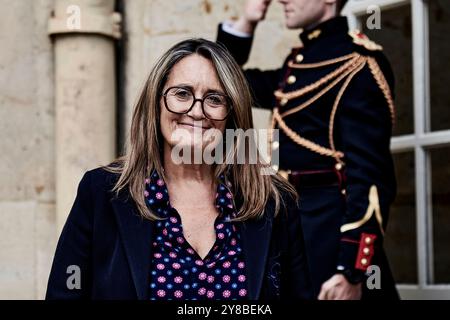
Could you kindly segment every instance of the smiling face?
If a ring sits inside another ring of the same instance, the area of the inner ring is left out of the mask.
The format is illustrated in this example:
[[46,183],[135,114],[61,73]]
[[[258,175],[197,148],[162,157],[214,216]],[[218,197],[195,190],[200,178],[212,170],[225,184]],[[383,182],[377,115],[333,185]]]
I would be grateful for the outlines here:
[[[170,97],[166,97],[166,101],[172,101],[169,107],[172,111],[176,110],[177,106],[182,106],[185,102],[187,96],[191,91],[196,99],[202,99],[209,96],[208,101],[212,103],[218,103],[216,97],[220,97],[226,94],[220,82],[215,69],[211,61],[197,54],[193,54],[184,58],[174,65],[163,88],[163,93],[166,93],[169,88],[177,87]],[[164,148],[172,149],[175,145],[182,146],[190,146],[194,148],[204,148],[211,143],[211,135],[224,132],[226,124],[226,120],[220,121],[208,119],[203,112],[201,102],[197,100],[188,113],[180,114],[170,112],[167,108],[163,97],[160,98],[160,108],[161,112],[160,121],[161,132],[164,139]]]

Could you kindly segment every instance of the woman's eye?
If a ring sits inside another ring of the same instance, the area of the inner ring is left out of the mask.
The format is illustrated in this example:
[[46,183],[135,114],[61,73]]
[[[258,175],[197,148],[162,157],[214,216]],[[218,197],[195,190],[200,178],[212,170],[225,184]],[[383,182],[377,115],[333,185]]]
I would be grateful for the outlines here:
[[216,105],[222,105],[226,104],[226,101],[224,96],[218,95],[211,95],[206,98],[206,102],[209,104]]
[[178,89],[172,94],[179,99],[189,99],[192,95],[189,91],[182,89]]

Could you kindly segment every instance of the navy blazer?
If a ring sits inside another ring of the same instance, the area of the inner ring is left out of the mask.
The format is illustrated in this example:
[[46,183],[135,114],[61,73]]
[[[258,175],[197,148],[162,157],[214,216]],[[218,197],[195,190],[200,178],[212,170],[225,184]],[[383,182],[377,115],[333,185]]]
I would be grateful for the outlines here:
[[[111,191],[119,175],[97,168],[86,173],[80,182],[76,198],[58,243],[48,283],[46,299],[100,299],[149,300],[152,247],[151,244],[154,225],[152,221],[144,219],[139,215],[135,203],[127,191],[122,191],[117,198]],[[252,300],[261,299],[267,300],[282,299],[312,299],[299,215],[290,209],[297,204],[288,197],[283,197],[286,203],[285,208],[274,219],[274,202],[269,202],[263,219],[241,222],[240,229],[248,282],[248,298]],[[81,288],[74,288],[66,283],[73,283],[75,273],[73,265],[79,268]]]

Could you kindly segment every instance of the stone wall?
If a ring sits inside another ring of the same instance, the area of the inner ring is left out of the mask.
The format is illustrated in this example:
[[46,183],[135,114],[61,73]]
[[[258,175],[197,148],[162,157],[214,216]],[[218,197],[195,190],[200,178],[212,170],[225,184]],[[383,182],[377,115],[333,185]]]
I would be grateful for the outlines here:
[[43,298],[56,238],[55,224],[54,127],[52,43],[47,34],[47,22],[54,2],[50,0],[0,0],[1,13],[0,26],[0,126],[1,144],[0,165],[0,299],[33,299]]

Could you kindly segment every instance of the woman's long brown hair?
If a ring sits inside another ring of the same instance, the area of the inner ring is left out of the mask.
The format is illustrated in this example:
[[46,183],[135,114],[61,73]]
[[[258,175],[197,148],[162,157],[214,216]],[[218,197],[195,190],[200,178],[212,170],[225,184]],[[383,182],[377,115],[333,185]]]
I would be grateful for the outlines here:
[[[164,172],[162,162],[162,149],[163,143],[160,127],[161,92],[174,65],[182,59],[193,54],[197,54],[210,60],[215,68],[219,79],[226,93],[231,98],[232,110],[226,124],[227,129],[241,129],[245,131],[252,128],[253,123],[251,110],[252,104],[252,97],[246,80],[240,68],[225,48],[218,44],[204,39],[189,39],[176,44],[161,57],[154,66],[146,82],[133,112],[131,124],[131,130],[127,143],[125,155],[104,167],[107,171],[119,174],[119,177],[113,189],[117,194],[123,189],[127,189],[137,206],[142,217],[152,220],[160,218],[147,207],[144,196],[145,186],[145,181],[155,169],[164,179]],[[232,184],[233,192],[242,200],[236,219],[241,221],[253,218],[263,217],[268,200],[272,198],[275,202],[275,215],[279,212],[282,200],[281,193],[282,189],[295,199],[297,196],[294,188],[285,180],[276,175],[261,175],[263,168],[268,168],[268,164],[258,160],[256,164],[252,164],[247,158],[244,164],[237,164],[237,151],[243,142],[248,145],[254,143],[253,136],[248,139],[238,137],[234,148],[228,150],[224,157],[235,160],[230,165],[229,161],[214,165],[214,170],[217,181],[223,172]]]

